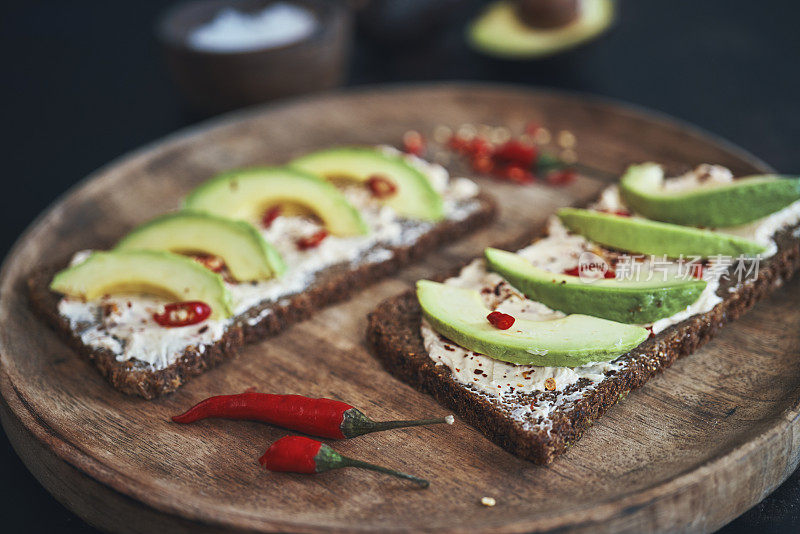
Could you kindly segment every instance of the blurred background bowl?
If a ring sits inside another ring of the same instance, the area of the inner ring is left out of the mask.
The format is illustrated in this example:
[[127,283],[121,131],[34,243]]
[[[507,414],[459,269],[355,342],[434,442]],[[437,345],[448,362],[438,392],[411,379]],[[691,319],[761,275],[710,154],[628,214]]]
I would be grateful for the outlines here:
[[224,9],[233,8],[242,13],[255,13],[276,2],[272,0],[196,0],[176,5],[166,11],[157,23],[157,36],[164,50],[168,67],[175,83],[192,109],[203,114],[213,114],[282,97],[328,89],[341,85],[347,69],[352,37],[352,24],[350,11],[342,2],[331,0],[286,0],[312,11],[318,22],[310,35],[296,42],[274,47],[243,51],[214,51],[195,48],[188,41],[194,30],[212,20]]

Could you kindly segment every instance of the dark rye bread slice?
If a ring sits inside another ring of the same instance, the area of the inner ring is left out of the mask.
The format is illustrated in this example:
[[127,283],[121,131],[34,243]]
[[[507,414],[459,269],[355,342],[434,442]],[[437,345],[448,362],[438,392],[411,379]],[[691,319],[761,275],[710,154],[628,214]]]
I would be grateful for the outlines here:
[[[323,306],[346,299],[359,290],[392,273],[443,245],[468,234],[492,220],[496,213],[496,205],[493,199],[481,192],[476,198],[478,207],[462,220],[444,220],[423,234],[411,245],[391,248],[392,257],[383,261],[354,266],[342,264],[323,270],[304,291],[281,299],[277,302],[257,306],[236,317],[223,336],[201,352],[196,346],[190,346],[172,365],[160,370],[153,370],[147,363],[137,360],[117,361],[113,353],[106,349],[98,349],[85,345],[78,334],[71,329],[68,321],[58,313],[57,307],[61,296],[49,290],[49,284],[58,267],[41,270],[33,274],[28,281],[30,301],[35,311],[51,324],[76,351],[93,363],[113,387],[124,393],[151,399],[176,390],[194,376],[198,375],[235,355],[244,344],[259,341],[277,334],[293,324],[308,318]],[[258,315],[268,307],[271,312],[262,317]]]
[[[410,291],[382,302],[368,317],[367,339],[373,353],[393,375],[422,391],[430,394],[500,446],[514,454],[539,464],[547,464],[563,453],[611,406],[667,368],[678,358],[689,354],[710,340],[724,324],[737,318],[795,274],[800,267],[800,240],[797,236],[798,226],[777,233],[778,254],[760,263],[757,279],[750,283],[740,284],[730,290],[733,281],[722,280],[717,294],[725,299],[709,312],[694,316],[664,330],[621,358],[629,362],[619,371],[607,373],[606,377],[576,401],[556,408],[549,417],[553,424],[549,429],[541,428],[525,429],[520,421],[513,419],[508,403],[502,403],[454,380],[448,367],[434,364],[425,349],[420,332],[421,311],[414,292]],[[529,395],[519,395],[514,401],[518,407],[541,399],[556,398],[556,392],[540,392]],[[564,394],[575,393],[590,383],[582,380],[565,390]]]

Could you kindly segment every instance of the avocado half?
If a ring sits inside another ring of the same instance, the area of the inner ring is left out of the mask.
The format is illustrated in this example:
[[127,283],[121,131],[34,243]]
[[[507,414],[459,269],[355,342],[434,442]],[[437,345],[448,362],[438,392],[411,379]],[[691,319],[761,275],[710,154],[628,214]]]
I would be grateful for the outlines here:
[[666,277],[655,275],[649,280],[627,280],[605,279],[586,281],[579,277],[549,272],[534,266],[517,254],[488,247],[485,252],[488,267],[502,276],[527,297],[542,303],[551,308],[566,313],[580,313],[618,322],[632,324],[647,324],[672,315],[684,309],[698,299],[707,285],[704,280],[686,279],[675,276]]
[[545,321],[533,321],[517,318],[510,329],[502,330],[493,327],[486,318],[490,311],[483,303],[477,291],[421,279],[417,284],[417,296],[423,315],[436,331],[463,347],[501,361],[523,365],[574,367],[591,362],[610,361],[636,347],[648,338],[649,332],[644,328],[580,314],[569,315],[563,318]]
[[702,185],[688,191],[671,192],[663,190],[664,172],[662,167],[653,162],[630,166],[622,178],[620,184],[620,193],[626,205],[641,215],[654,220],[682,225],[718,228],[742,225],[767,216],[786,207],[800,199],[800,177],[793,177],[773,175],[762,175],[739,178],[728,184]]
[[68,296],[90,300],[113,294],[150,294],[164,297],[173,302],[198,300],[208,304],[212,310],[211,319],[224,319],[233,316],[232,298],[221,277],[192,259],[171,252],[147,250],[117,250],[108,252],[93,252],[85,262],[67,268],[56,274],[49,287],[54,291]]
[[143,224],[133,230],[116,245],[115,250],[164,250],[177,253],[203,253],[218,256],[224,261],[234,279],[241,282],[262,280],[282,275],[287,269],[278,251],[263,238],[256,228],[244,221],[230,219],[203,212],[183,211],[164,215]]
[[576,20],[562,27],[550,29],[534,28],[523,23],[518,16],[513,1],[501,0],[489,5],[483,13],[471,23],[467,31],[468,40],[471,46],[484,54],[507,59],[534,59],[549,56],[573,47],[597,37],[609,28],[614,19],[614,0],[583,0],[580,13]]

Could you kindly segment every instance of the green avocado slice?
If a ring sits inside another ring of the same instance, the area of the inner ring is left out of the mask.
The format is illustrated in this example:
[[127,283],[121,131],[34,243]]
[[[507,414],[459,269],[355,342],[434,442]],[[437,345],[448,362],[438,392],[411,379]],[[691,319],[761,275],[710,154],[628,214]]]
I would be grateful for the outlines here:
[[184,208],[256,223],[270,207],[283,204],[298,206],[315,214],[323,223],[329,232],[338,236],[362,235],[368,233],[368,227],[357,210],[335,186],[317,177],[299,170],[282,167],[261,167],[232,171],[213,178],[194,189],[185,199]]
[[663,190],[664,170],[654,162],[630,166],[621,179],[620,193],[625,204],[635,212],[654,220],[690,226],[719,227],[738,226],[764,217],[779,210],[800,199],[800,177],[783,177],[775,175],[764,175],[739,178],[729,184],[701,186],[689,191],[673,192]]
[[517,318],[509,330],[498,330],[486,320],[490,310],[485,307],[478,292],[421,279],[417,284],[417,296],[424,316],[436,331],[463,347],[499,360],[517,364],[571,367],[579,366],[590,362],[609,361],[630,351],[648,338],[649,332],[642,327],[623,324],[585,315],[570,315],[564,318],[548,321],[531,321]]
[[202,253],[216,255],[224,261],[234,279],[241,282],[263,280],[282,275],[285,271],[286,267],[278,251],[263,239],[258,230],[247,222],[234,220],[202,212],[185,210],[159,217],[143,224],[133,230],[116,245],[116,250],[164,250],[179,253]]
[[409,218],[433,221],[441,221],[444,217],[443,200],[425,175],[404,160],[400,155],[384,153],[375,148],[357,147],[338,147],[314,152],[298,158],[290,162],[290,166],[327,179],[342,179],[363,182],[374,176],[385,177],[397,186],[397,191],[386,199],[385,203],[391,207],[399,214]]
[[580,16],[574,21],[562,27],[549,29],[534,28],[522,22],[515,11],[514,1],[502,0],[491,3],[486,9],[468,28],[468,41],[475,49],[485,54],[506,59],[533,59],[552,55],[597,37],[609,28],[614,18],[614,6],[612,0],[583,0]]
[[766,248],[758,243],[740,237],[705,230],[633,217],[627,217],[589,210],[572,208],[563,208],[558,211],[558,215],[567,228],[599,244],[617,249],[643,254],[664,255],[675,258],[682,256],[695,256],[703,258],[720,255],[737,258],[741,255],[752,256],[765,252]]
[[233,315],[230,294],[221,277],[190,258],[169,252],[144,250],[121,250],[107,252],[94,252],[82,263],[63,270],[56,274],[50,286],[52,290],[68,296],[92,300],[108,294],[150,294],[167,298],[174,302],[201,300],[212,308],[211,319],[224,319]]
[[701,280],[686,280],[674,276],[664,279],[663,273],[653,273],[653,280],[626,280],[604,279],[585,281],[579,277],[554,273],[535,267],[517,254],[487,247],[485,254],[489,269],[501,275],[526,296],[551,308],[566,313],[581,313],[623,323],[646,324],[675,314],[697,300],[708,283]]

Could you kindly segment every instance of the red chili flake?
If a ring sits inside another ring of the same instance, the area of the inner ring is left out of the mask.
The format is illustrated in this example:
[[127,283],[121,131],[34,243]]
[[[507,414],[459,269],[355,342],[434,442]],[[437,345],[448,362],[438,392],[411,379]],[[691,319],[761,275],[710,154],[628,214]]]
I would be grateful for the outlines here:
[[396,184],[386,177],[379,175],[372,175],[367,179],[366,183],[372,195],[377,198],[386,198],[396,194],[398,189]]
[[165,306],[163,313],[157,313],[153,314],[153,318],[160,326],[167,327],[181,327],[200,323],[209,317],[212,311],[209,305],[201,301],[187,301],[185,302],[172,303]]
[[262,218],[261,223],[264,228],[269,228],[276,218],[281,215],[282,211],[281,206],[273,206],[265,212]]
[[487,320],[496,328],[502,330],[508,330],[514,323],[516,319],[512,316],[498,311],[494,311],[487,315]]
[[420,133],[413,130],[408,130],[403,137],[403,150],[407,153],[418,156],[421,156],[425,151],[425,143],[424,139]]
[[691,269],[691,273],[694,278],[701,280],[703,279],[704,265],[702,264],[693,264],[690,269]]
[[513,165],[505,168],[502,172],[502,176],[513,182],[520,184],[527,184],[532,183],[536,180],[534,176],[528,169]]
[[472,157],[487,156],[492,155],[492,146],[487,140],[482,137],[475,137],[467,144],[466,150]]
[[616,278],[616,274],[614,270],[610,269],[608,269],[604,274],[604,278],[609,279],[611,279]]
[[493,156],[496,162],[504,162],[514,166],[529,169],[536,160],[537,154],[537,150],[534,145],[526,144],[517,140],[510,140],[494,150]]
[[469,145],[469,141],[457,135],[452,135],[448,141],[447,144],[450,148],[457,152],[465,153]]
[[304,237],[300,239],[296,242],[297,247],[301,250],[305,250],[317,247],[329,234],[326,230],[320,230],[309,236]]
[[225,265],[224,261],[218,256],[213,255],[209,254],[200,254],[198,255],[193,255],[192,258],[199,263],[208,269],[214,272],[218,273],[222,271]]
[[491,157],[487,156],[481,156],[472,160],[472,168],[477,172],[484,174],[490,174],[494,169],[494,164]]
[[653,327],[652,326],[645,327],[645,329],[649,331],[649,334],[648,339],[656,337],[653,331]]
[[547,180],[549,184],[557,186],[567,185],[575,180],[577,176],[577,174],[574,170],[570,169],[563,169],[548,173]]
[[615,215],[622,217],[630,217],[631,215],[631,213],[629,211],[625,210],[616,210],[612,213]]

